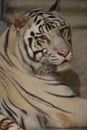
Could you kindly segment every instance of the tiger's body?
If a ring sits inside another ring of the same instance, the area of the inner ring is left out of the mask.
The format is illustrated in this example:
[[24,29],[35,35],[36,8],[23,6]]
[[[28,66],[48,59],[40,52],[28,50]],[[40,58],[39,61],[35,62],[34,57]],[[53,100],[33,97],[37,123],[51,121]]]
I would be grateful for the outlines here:
[[26,14],[27,19],[26,23],[19,26],[16,18],[16,23],[10,26],[2,36],[0,39],[0,130],[15,130],[19,129],[28,130],[44,128],[60,128],[83,127],[87,127],[87,99],[79,98],[81,97],[76,96],[72,90],[59,79],[58,71],[62,71],[68,67],[68,62],[70,62],[72,58],[71,34],[69,25],[66,22],[57,12],[52,12],[41,10],[32,10]]

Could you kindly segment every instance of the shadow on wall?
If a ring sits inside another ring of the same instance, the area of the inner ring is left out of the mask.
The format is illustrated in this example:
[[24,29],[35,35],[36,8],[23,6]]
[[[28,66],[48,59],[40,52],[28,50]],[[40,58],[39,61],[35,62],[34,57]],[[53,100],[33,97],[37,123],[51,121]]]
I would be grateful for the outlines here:
[[2,35],[5,30],[8,26],[6,22],[4,20],[0,20],[0,37]]
[[67,83],[68,87],[69,85],[70,87],[76,94],[76,95],[80,95],[80,80],[78,74],[71,69],[70,70],[66,70],[66,71],[60,73],[60,76],[66,85]]

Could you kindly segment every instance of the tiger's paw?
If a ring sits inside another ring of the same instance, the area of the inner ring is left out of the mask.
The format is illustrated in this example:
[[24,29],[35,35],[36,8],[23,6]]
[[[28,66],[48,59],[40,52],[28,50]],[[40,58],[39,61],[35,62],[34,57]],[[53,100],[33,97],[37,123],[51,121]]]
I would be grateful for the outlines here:
[[55,115],[52,111],[52,113],[46,116],[47,122],[47,127],[52,128],[72,128],[73,126],[71,125],[73,125],[71,120],[69,116],[61,112],[55,112]]

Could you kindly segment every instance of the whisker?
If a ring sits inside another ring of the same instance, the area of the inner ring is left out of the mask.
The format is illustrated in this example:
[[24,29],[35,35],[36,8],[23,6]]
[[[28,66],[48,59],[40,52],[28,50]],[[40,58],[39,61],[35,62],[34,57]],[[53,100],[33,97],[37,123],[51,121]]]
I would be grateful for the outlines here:
[[46,67],[47,69],[48,63],[47,63],[43,65],[42,66],[38,72],[38,76],[39,75],[44,71],[45,71]]
[[43,64],[37,74],[39,75],[44,71],[45,71],[49,63],[48,58],[48,56],[46,56],[42,61],[41,59],[40,63],[44,63]]

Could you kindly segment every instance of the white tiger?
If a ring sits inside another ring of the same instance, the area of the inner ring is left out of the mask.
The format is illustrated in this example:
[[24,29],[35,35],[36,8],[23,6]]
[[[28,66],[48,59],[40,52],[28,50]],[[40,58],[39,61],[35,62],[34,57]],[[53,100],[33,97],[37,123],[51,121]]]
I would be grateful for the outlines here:
[[14,16],[13,23],[5,32],[0,39],[0,130],[18,130],[19,128],[25,130],[29,130],[45,128],[62,128],[83,127],[87,127],[87,99],[81,98],[77,96],[70,88],[61,81],[59,75],[59,71],[63,71],[64,69],[68,69],[69,65],[68,65],[72,58],[71,32],[68,23],[61,17],[59,13],[53,10],[57,4],[57,0],[56,3],[51,7],[49,11],[36,9],[31,10],[23,16],[20,16],[20,14],[17,14]]

